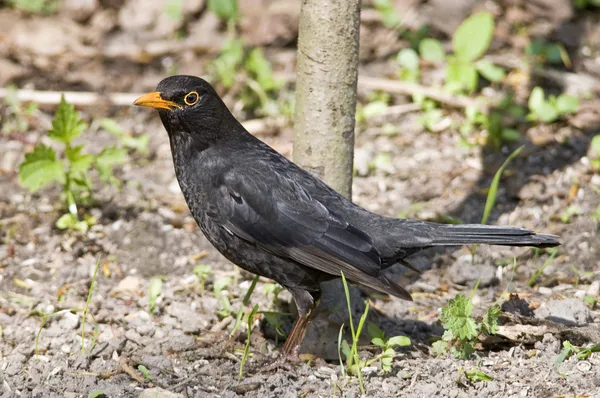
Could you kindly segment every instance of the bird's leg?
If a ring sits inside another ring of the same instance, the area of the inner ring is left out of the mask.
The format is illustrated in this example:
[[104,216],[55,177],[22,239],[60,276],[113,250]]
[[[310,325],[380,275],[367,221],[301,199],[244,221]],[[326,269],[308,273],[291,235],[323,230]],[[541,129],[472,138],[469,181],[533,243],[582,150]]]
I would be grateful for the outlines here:
[[262,372],[268,372],[282,368],[289,370],[293,370],[290,364],[299,362],[299,353],[306,331],[307,327],[316,307],[320,293],[309,293],[308,291],[295,289],[289,289],[295,301],[298,311],[298,317],[293,326],[284,344],[279,358],[272,364],[262,369]]

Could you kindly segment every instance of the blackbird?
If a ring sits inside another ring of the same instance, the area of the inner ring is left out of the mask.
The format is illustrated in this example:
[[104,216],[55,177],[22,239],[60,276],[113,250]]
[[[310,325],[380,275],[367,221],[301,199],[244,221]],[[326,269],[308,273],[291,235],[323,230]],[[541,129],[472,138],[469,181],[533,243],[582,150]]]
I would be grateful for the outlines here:
[[176,176],[186,201],[201,230],[214,247],[228,259],[249,272],[272,279],[290,291],[295,301],[299,315],[282,349],[284,355],[297,355],[307,326],[321,293],[320,283],[340,276],[341,272],[351,281],[406,300],[412,299],[406,290],[389,279],[382,271],[397,263],[410,267],[404,258],[428,247],[479,244],[514,246],[550,247],[559,245],[557,236],[538,234],[523,228],[472,224],[450,225],[380,216],[360,207],[338,193],[321,180],[295,164],[246,131],[230,112],[210,84],[201,78],[190,76],[172,76],[160,81],[155,92],[146,94],[136,100],[135,105],[156,108],[169,137]]

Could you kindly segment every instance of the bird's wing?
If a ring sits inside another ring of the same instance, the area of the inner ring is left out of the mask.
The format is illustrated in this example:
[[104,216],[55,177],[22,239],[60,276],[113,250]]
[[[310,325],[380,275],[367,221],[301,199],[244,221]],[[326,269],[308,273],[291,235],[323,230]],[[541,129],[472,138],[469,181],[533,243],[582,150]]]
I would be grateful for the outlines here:
[[351,280],[405,299],[411,298],[405,290],[388,280],[381,272],[381,259],[368,234],[345,221],[343,214],[339,214],[311,196],[304,188],[293,179],[266,166],[259,169],[245,169],[243,173],[230,171],[224,174],[218,189],[219,203],[212,215],[217,221],[235,235],[262,248],[278,256],[288,258],[304,265],[332,275],[339,275],[342,270],[346,277]]

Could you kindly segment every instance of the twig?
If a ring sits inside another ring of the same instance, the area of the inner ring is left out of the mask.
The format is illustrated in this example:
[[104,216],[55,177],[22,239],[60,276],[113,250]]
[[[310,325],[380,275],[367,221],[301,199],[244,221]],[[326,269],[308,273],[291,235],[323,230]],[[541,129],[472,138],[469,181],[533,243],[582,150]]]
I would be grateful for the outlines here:
[[363,89],[374,90],[381,90],[389,93],[409,95],[419,94],[450,106],[461,108],[465,108],[473,106],[479,108],[484,114],[488,112],[489,105],[475,99],[460,95],[454,95],[435,88],[423,86],[415,83],[363,76],[358,78],[358,86]]

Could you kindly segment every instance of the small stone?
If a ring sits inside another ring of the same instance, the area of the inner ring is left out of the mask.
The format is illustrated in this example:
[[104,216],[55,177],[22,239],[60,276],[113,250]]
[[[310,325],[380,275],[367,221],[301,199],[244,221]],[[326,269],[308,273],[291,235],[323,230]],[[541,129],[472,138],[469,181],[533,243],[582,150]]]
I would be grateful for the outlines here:
[[590,311],[582,301],[578,299],[572,298],[573,299],[557,300],[550,300],[535,311],[536,318],[549,320],[558,323],[564,324],[568,326],[579,326],[594,321]]
[[141,284],[141,282],[139,278],[135,276],[127,276],[118,283],[117,289],[124,292],[138,292],[140,288]]
[[541,294],[549,296],[553,294],[552,290],[550,288],[541,286],[543,287],[539,287],[538,292]]
[[171,392],[167,390],[161,388],[155,387],[156,388],[151,388],[143,390],[141,394],[137,398],[184,398],[184,395],[177,393]]
[[79,324],[79,317],[76,315],[70,312],[64,312],[59,322],[59,325],[61,329],[65,329],[72,330],[77,328]]
[[574,295],[574,297],[578,299],[583,300],[586,294],[586,291],[584,290],[577,290]]
[[600,280],[596,280],[592,282],[587,290],[587,295],[594,297],[598,297],[600,294]]
[[459,256],[448,270],[450,278],[454,283],[467,286],[475,284],[480,279],[480,288],[498,285],[499,281],[496,275],[496,268],[490,264],[479,264],[473,265],[471,254]]

